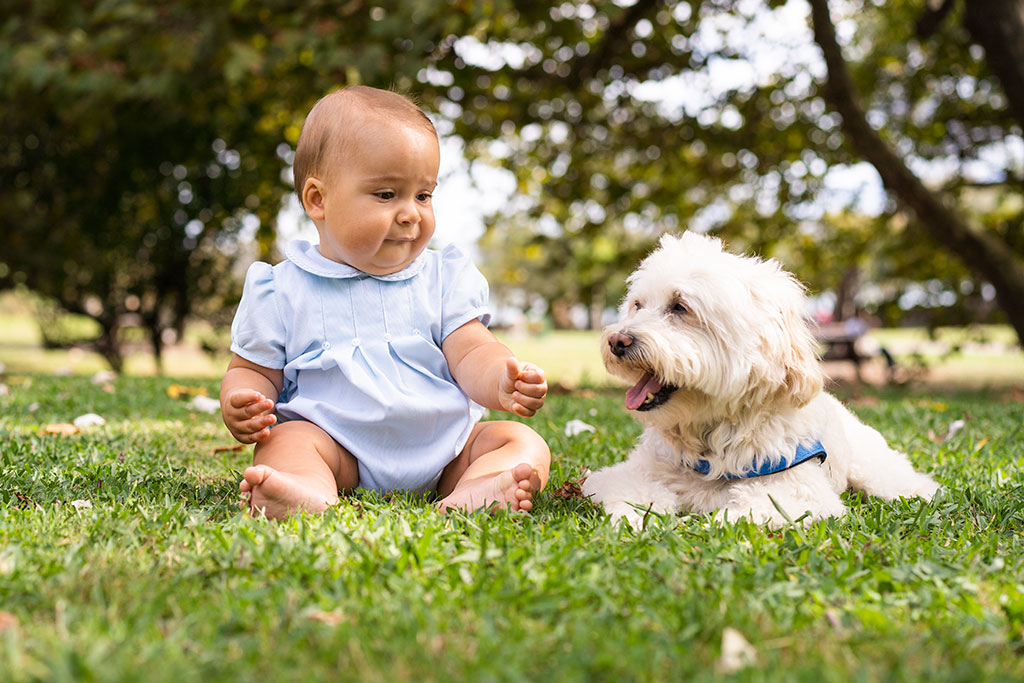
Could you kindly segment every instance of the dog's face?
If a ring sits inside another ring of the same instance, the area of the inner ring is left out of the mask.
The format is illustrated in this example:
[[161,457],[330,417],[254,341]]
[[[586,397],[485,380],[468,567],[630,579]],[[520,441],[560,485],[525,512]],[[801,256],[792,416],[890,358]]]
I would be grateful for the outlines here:
[[628,279],[628,292],[621,306],[619,321],[603,330],[602,355],[607,370],[630,383],[625,405],[647,423],[668,427],[692,420],[683,415],[697,409],[708,418],[720,419],[783,404],[802,406],[822,390],[823,380],[811,334],[803,318],[804,288],[774,262],[724,253],[720,240],[688,231],[677,237],[665,235],[656,249]]

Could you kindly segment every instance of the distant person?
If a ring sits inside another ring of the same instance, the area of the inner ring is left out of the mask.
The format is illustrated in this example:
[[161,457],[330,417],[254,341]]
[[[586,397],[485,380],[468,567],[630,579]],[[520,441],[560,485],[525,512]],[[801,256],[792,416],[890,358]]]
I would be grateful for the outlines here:
[[338,494],[360,488],[381,491],[404,490],[436,493],[440,510],[501,507],[529,511],[548,478],[551,452],[542,438],[526,425],[512,421],[479,422],[485,407],[530,418],[543,406],[547,390],[546,376],[538,366],[520,362],[486,329],[488,287],[485,278],[457,248],[426,250],[435,227],[431,198],[437,182],[440,152],[436,131],[427,116],[407,98],[389,91],[360,86],[333,92],[316,103],[304,122],[294,160],[295,188],[319,235],[319,246],[296,240],[285,247],[286,260],[274,266],[261,262],[251,264],[232,327],[232,358],[222,382],[220,397],[224,422],[237,441],[256,444],[251,465],[239,485],[253,513],[281,519],[299,511],[321,512],[338,502]]

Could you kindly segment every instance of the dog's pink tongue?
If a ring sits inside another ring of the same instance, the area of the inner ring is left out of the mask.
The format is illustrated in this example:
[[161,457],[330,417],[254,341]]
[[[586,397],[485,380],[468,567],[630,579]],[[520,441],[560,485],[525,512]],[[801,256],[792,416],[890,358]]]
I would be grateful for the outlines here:
[[661,389],[662,385],[653,374],[647,373],[627,392],[625,400],[625,407],[630,410],[635,410],[645,402],[648,393],[655,393]]

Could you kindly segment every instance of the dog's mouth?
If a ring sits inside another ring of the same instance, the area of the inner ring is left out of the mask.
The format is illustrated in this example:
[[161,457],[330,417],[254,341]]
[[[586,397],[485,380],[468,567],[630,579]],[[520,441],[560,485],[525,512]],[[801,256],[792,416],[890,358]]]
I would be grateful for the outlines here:
[[630,410],[645,411],[658,407],[665,403],[677,388],[673,386],[664,384],[648,371],[634,386],[627,391],[625,402],[626,408]]

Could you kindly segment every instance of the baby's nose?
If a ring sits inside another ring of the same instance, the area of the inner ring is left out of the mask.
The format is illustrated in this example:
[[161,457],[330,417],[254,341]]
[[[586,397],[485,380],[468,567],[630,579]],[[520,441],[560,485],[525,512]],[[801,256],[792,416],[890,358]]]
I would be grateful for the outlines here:
[[634,342],[635,338],[627,333],[620,331],[609,334],[608,343],[612,354],[618,357],[622,357],[626,352],[627,348]]
[[396,217],[397,222],[401,224],[414,224],[420,222],[420,213],[418,207],[412,202],[407,202],[401,206]]

